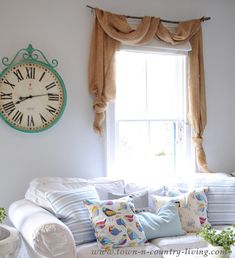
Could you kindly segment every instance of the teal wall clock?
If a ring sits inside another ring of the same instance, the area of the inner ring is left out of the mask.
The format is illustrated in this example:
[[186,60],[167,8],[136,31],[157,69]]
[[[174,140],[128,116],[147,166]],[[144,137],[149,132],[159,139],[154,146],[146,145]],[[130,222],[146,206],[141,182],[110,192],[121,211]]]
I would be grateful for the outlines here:
[[2,64],[6,67],[0,75],[0,113],[5,122],[9,124],[12,127],[23,132],[30,133],[40,132],[53,126],[60,118],[64,110],[66,103],[66,90],[62,79],[55,69],[59,62],[54,58],[50,64],[44,54],[39,50],[33,48],[31,44],[27,47],[28,48],[19,50],[10,63],[7,57],[2,58]]

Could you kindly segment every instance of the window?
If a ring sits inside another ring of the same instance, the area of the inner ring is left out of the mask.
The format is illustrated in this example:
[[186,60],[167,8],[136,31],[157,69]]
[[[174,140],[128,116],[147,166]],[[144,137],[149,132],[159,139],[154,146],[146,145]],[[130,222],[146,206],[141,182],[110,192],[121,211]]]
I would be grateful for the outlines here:
[[117,52],[116,61],[117,72],[116,76],[117,88],[117,94],[115,103],[110,106],[107,115],[107,172],[109,176],[117,176],[130,180],[134,179],[141,182],[150,180],[154,178],[161,179],[168,179],[177,174],[188,173],[193,167],[193,158],[191,147],[191,134],[190,129],[186,122],[186,111],[187,107],[186,96],[186,77],[187,55],[174,52],[164,52],[128,50],[124,49]]

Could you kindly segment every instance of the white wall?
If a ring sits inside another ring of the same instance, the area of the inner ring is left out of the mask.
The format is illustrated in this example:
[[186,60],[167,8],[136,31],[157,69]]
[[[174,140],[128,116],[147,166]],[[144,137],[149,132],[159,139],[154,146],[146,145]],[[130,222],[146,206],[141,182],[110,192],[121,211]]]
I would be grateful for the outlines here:
[[64,114],[58,124],[48,130],[38,134],[24,134],[13,129],[0,120],[0,162],[1,166],[0,175],[0,206],[7,206],[14,200],[22,198],[28,184],[32,178],[40,176],[68,176],[89,177],[105,175],[105,165],[103,140],[93,132],[92,127],[93,114],[92,107],[92,98],[88,95],[87,84],[87,70],[89,43],[93,18],[90,11],[85,5],[88,4],[122,14],[137,15],[141,16],[146,15],[160,16],[167,19],[178,20],[197,18],[204,15],[211,16],[212,20],[203,24],[206,80],[208,107],[208,124],[205,134],[205,148],[211,169],[215,171],[230,171],[235,170],[234,148],[235,144],[234,132],[235,128],[234,116],[235,112],[235,85],[233,77],[235,70],[234,30],[235,24],[235,5],[233,0],[144,0],[53,0],[0,0],[0,22],[1,26],[0,49],[0,58],[7,56],[12,57],[18,49],[25,47],[31,42],[35,48],[41,49],[49,59],[56,58],[60,61],[57,70],[65,81],[68,97],[67,106]]

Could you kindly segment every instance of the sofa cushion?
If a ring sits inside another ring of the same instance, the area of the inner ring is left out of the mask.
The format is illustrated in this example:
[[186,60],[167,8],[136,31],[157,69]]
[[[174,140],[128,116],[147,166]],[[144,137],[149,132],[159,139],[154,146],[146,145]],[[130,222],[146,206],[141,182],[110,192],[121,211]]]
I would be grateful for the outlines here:
[[161,249],[166,250],[182,250],[188,248],[192,249],[195,248],[201,248],[209,246],[207,245],[209,244],[200,237],[192,233],[188,233],[187,235],[178,236],[174,237],[167,237],[154,239],[149,242],[155,245]]
[[52,191],[46,193],[46,197],[51,204],[56,215],[60,220],[66,224],[73,234],[74,238],[76,244],[80,244],[93,241],[95,240],[94,229],[93,231],[92,225],[89,219],[89,215],[87,210],[84,205],[83,201],[88,198],[91,200],[100,200],[94,186],[86,186],[75,190],[65,191]]
[[168,202],[170,203],[168,203],[161,207],[157,214],[148,212],[142,212],[136,215],[138,217],[141,224],[144,230],[147,239],[150,240],[156,238],[170,236],[184,235],[185,233],[182,228],[179,216],[178,211],[174,203]]
[[94,227],[98,245],[102,249],[108,250],[110,249],[119,247],[143,245],[145,243],[146,239],[143,229],[138,219],[135,215],[132,210],[132,205],[130,200],[120,199],[116,200],[96,201],[90,200],[86,200],[84,203],[88,209],[93,226]]
[[84,186],[90,185],[94,185],[99,195],[100,199],[108,199],[108,192],[113,191],[117,193],[124,193],[124,181],[122,180],[111,179],[106,177],[90,179],[75,178],[63,177],[42,177],[34,179],[30,182],[29,187],[25,195],[25,198],[48,210],[52,212],[53,210],[50,204],[46,198],[45,195],[46,192],[55,190],[56,191],[69,191],[73,189],[78,189]]
[[161,250],[159,248],[152,244],[147,244],[143,246],[129,247],[127,247],[112,249],[108,251],[100,249],[99,248],[95,242],[92,243],[89,243],[77,246],[76,248],[77,252],[77,257],[82,258],[95,258],[93,257],[100,258],[111,258],[109,257],[116,258],[124,258],[122,257],[134,258],[138,257],[139,258],[144,258],[152,256],[152,257],[157,258],[162,258],[161,254]]

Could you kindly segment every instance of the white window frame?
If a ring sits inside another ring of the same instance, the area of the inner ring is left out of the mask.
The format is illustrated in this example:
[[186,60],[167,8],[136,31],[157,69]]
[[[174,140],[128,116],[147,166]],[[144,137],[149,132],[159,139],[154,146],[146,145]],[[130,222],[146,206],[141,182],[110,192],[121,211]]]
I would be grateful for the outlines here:
[[[184,65],[187,66],[182,70],[185,71],[184,77],[186,81],[182,82],[185,84],[185,88],[184,95],[182,94],[184,101],[184,108],[185,112],[184,117],[182,121],[184,128],[183,134],[181,136],[185,145],[181,144],[181,146],[186,149],[184,150],[187,155],[187,163],[185,166],[184,171],[180,171],[178,170],[175,176],[180,177],[188,177],[196,172],[195,150],[194,146],[192,142],[192,131],[191,127],[187,122],[187,108],[188,104],[187,99],[187,73],[188,53],[191,49],[191,46],[189,44],[185,44],[182,48],[179,44],[180,48],[174,47],[167,48],[166,45],[159,47],[158,43],[157,41],[157,46],[153,44],[151,45],[138,47],[134,46],[122,46],[121,50],[125,50],[137,52],[145,52],[165,54],[184,55],[186,60]],[[105,142],[106,164],[106,176],[118,177],[118,171],[115,171],[115,161],[117,141],[118,130],[116,125],[115,112],[115,102],[109,104],[109,106],[106,112],[106,133]],[[164,120],[159,119],[160,122]]]

